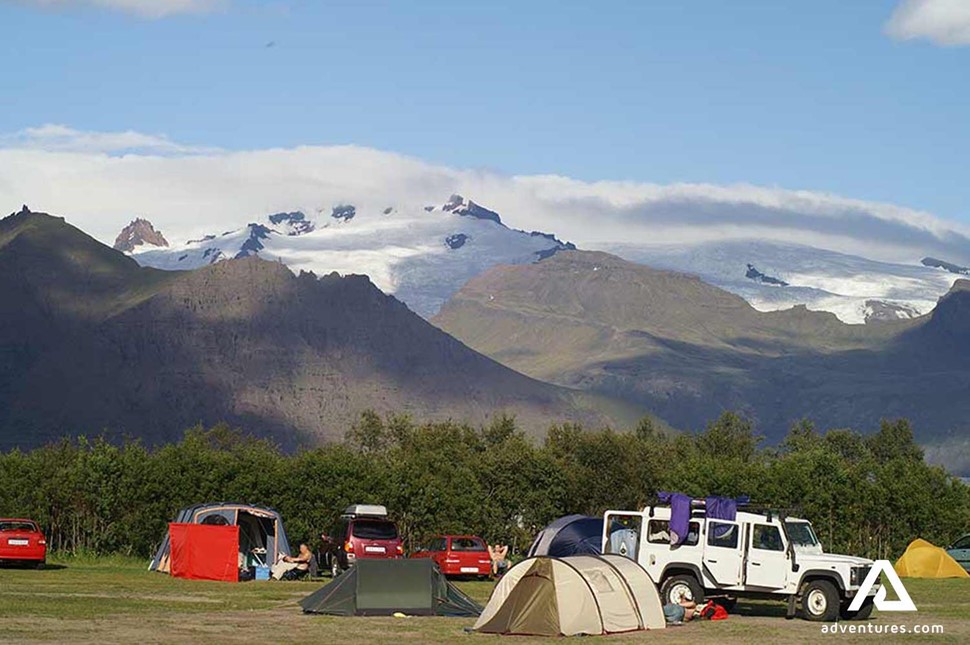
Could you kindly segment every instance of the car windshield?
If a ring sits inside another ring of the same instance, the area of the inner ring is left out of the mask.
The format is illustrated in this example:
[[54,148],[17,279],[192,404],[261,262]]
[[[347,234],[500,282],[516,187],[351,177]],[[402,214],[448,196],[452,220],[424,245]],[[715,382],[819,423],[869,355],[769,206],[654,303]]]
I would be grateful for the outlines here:
[[352,535],[357,538],[375,540],[395,540],[398,536],[398,532],[396,526],[393,522],[382,520],[356,520],[353,524]]
[[36,525],[32,522],[24,521],[0,521],[0,532],[15,531],[35,532],[38,530]]
[[786,522],[786,527],[789,538],[794,546],[809,547],[815,547],[820,545],[813,531],[810,523],[797,521]]

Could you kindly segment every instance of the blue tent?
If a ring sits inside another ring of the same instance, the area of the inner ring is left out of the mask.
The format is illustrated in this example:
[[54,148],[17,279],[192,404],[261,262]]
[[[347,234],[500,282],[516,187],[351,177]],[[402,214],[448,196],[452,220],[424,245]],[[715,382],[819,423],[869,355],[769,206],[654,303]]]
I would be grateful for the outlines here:
[[543,556],[562,557],[589,554],[601,555],[601,547],[603,531],[603,518],[576,514],[560,518],[551,523],[538,534],[529,550],[527,557]]

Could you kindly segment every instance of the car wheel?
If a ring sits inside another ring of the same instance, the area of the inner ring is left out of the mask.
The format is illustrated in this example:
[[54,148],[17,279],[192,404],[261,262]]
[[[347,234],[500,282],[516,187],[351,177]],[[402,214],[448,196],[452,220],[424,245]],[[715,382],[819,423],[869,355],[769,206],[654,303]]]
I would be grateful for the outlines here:
[[339,561],[337,557],[333,557],[331,564],[331,575],[335,578],[341,574],[343,570],[340,565]]
[[677,604],[684,600],[689,600],[699,605],[704,604],[704,593],[702,588],[693,575],[686,574],[669,577],[665,580],[661,587],[661,597],[664,604]]
[[37,570],[42,570],[45,566],[45,562],[40,561],[42,562],[37,562],[33,564],[33,568]]
[[869,596],[863,603],[859,610],[855,611],[849,611],[847,607],[851,604],[851,600],[844,603],[840,609],[840,617],[844,620],[866,620],[871,616],[874,605],[873,598]]
[[830,622],[837,619],[840,609],[840,599],[839,594],[834,584],[827,580],[814,580],[804,585],[801,597],[802,615],[806,620],[818,622]]

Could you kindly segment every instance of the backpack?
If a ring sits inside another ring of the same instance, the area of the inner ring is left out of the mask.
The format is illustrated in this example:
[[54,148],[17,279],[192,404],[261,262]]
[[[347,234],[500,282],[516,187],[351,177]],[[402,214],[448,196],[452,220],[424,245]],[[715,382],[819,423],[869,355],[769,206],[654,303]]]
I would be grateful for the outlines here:
[[715,620],[723,620],[728,618],[728,613],[724,607],[712,601],[708,601],[700,611],[700,616],[702,619]]

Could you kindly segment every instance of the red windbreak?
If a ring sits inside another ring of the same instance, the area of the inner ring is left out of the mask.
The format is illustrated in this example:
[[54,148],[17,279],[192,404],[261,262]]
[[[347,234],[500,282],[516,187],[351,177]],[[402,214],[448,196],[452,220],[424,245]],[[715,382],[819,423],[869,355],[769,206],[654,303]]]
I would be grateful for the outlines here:
[[237,582],[238,577],[239,527],[234,525],[230,526],[207,525],[180,523],[170,523],[171,576],[193,579]]

